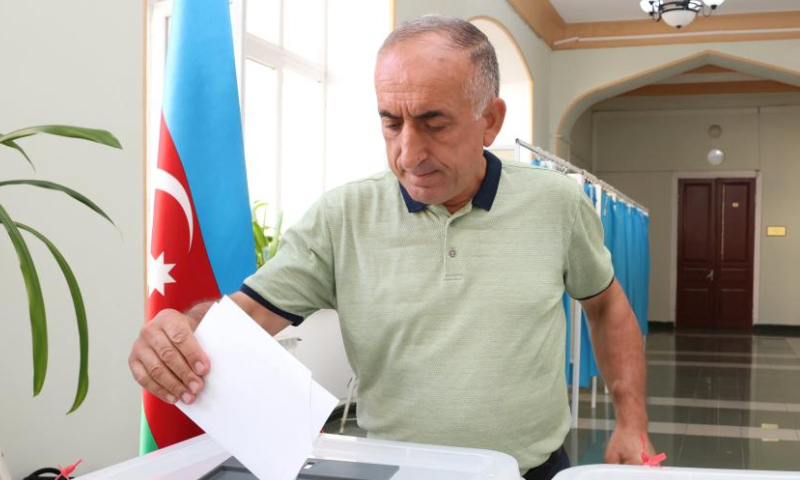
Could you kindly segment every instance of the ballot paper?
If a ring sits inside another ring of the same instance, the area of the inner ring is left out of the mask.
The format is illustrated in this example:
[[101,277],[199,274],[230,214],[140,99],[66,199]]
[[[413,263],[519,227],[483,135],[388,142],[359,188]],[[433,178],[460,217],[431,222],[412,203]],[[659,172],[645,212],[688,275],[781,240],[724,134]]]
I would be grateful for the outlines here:
[[229,298],[225,297],[209,309],[195,332],[198,341],[210,359],[210,369],[205,378],[205,386],[192,406],[179,402],[178,407],[190,418],[261,480],[294,480],[312,450],[312,445],[323,425],[338,402],[336,398],[312,379],[311,372],[256,323]]

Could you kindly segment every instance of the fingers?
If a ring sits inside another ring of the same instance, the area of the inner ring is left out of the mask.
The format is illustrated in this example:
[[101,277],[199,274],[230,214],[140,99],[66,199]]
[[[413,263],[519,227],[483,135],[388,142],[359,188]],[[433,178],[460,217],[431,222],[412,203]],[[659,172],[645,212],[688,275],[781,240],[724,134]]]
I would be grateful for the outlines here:
[[643,462],[641,456],[642,446],[637,435],[626,431],[621,431],[615,430],[609,439],[604,456],[604,462],[611,464],[642,465]]
[[187,404],[194,403],[197,394],[204,388],[203,376],[209,369],[210,362],[194,336],[188,317],[175,311],[166,310],[161,312],[150,322],[142,328],[140,335],[134,344],[129,360],[129,365],[136,380],[146,389],[163,400],[173,404],[179,399]]
[[640,458],[634,455],[628,455],[623,452],[617,451],[611,451],[607,450],[604,456],[604,462],[608,464],[614,464],[637,465],[642,465],[642,462]]
[[[203,381],[200,376],[194,373],[187,360],[176,346],[162,329],[152,329],[143,334],[149,348],[141,352],[140,359],[154,378],[161,384],[169,389],[186,403],[191,403],[184,397],[188,392],[192,397],[202,389]],[[157,377],[149,371],[154,369],[162,377]],[[148,349],[150,353],[155,352],[156,358],[148,354]],[[173,378],[181,385],[173,385]],[[167,367],[161,370],[158,365]]]
[[604,462],[608,464],[619,464],[623,463],[622,460],[618,454],[618,452],[614,451],[613,452],[607,449],[604,456]]
[[[205,353],[200,346],[188,322],[181,323],[177,322],[173,322],[164,324],[163,330],[170,342],[175,346],[185,359],[195,375],[204,375],[208,369],[209,361]],[[181,377],[184,381],[188,380],[181,375]],[[195,378],[191,378],[189,381],[195,380]]]
[[176,372],[152,349],[147,348],[140,351],[139,360],[141,364],[145,367],[146,374],[157,384],[166,390],[171,395],[187,404],[194,403],[195,396],[176,374]]
[[165,402],[172,404],[176,403],[177,399],[178,398],[173,395],[165,388],[159,384],[148,374],[145,366],[139,360],[132,360],[129,364],[132,373],[136,381],[145,389]]

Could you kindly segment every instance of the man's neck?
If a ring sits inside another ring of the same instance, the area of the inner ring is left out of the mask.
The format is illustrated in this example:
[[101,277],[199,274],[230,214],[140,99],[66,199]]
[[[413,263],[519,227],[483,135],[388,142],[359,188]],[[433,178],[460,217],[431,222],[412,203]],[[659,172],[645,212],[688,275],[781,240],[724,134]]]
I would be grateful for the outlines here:
[[450,214],[453,214],[462,208],[473,199],[480,189],[486,174],[486,159],[482,157],[482,168],[480,168],[477,176],[463,192],[455,197],[443,203],[443,206],[447,209]]

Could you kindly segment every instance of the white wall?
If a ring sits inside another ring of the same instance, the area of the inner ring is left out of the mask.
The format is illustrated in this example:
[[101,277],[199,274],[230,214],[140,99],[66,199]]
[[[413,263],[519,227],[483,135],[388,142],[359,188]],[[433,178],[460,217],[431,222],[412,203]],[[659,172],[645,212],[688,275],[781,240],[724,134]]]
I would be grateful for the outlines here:
[[[533,140],[536,145],[548,147],[550,143],[551,133],[549,126],[550,109],[551,57],[552,53],[546,43],[539,38],[527,24],[506,1],[465,0],[461,1],[445,0],[395,0],[396,23],[430,13],[438,13],[451,15],[467,20],[481,16],[491,17],[506,27],[520,47],[534,80],[534,117],[533,122],[534,136]],[[525,139],[526,135],[514,135]]]
[[0,19],[0,44],[4,45],[4,65],[0,83],[0,131],[5,132],[29,125],[60,123],[107,129],[115,134],[124,146],[122,151],[69,139],[50,137],[20,139],[38,168],[34,173],[18,153],[6,148],[0,149],[0,179],[33,178],[60,182],[83,193],[100,205],[115,221],[119,230],[62,194],[24,187],[0,188],[0,203],[18,220],[40,229],[59,247],[72,266],[83,290],[90,332],[90,389],[83,407],[67,417],[77,385],[78,354],[77,329],[67,287],[49,253],[34,240],[29,242],[42,282],[48,314],[50,362],[42,395],[32,399],[31,341],[26,296],[15,253],[5,234],[0,234],[0,442],[15,478],[21,478],[41,466],[65,465],[83,458],[78,474],[134,456],[137,452],[141,394],[127,370],[128,351],[143,320],[143,53],[143,2],[92,0],[73,2],[45,0],[34,2],[4,2]]
[[591,111],[587,111],[585,114],[581,115],[570,133],[570,139],[566,149],[561,152],[563,157],[575,165],[586,170],[592,170],[592,153],[593,115]]
[[533,100],[532,96],[533,86],[527,64],[521,54],[518,46],[502,26],[485,18],[471,19],[471,23],[480,29],[494,46],[499,66],[500,82],[500,97],[505,101],[507,109],[503,127],[492,146],[493,150],[514,148],[516,137],[529,143],[533,142]]
[[[651,209],[651,278],[649,319],[655,321],[674,321],[674,265],[676,261],[673,224],[677,203],[675,185],[677,174],[731,176],[760,173],[761,202],[755,206],[761,213],[761,228],[757,235],[760,243],[756,286],[759,296],[754,324],[800,325],[800,300],[795,293],[799,275],[791,266],[800,262],[800,237],[790,234],[784,238],[766,237],[766,225],[785,225],[789,231],[800,227],[800,219],[796,207],[800,202],[797,180],[800,176],[800,106],[732,107],[735,101],[727,95],[715,101],[727,108],[712,108],[716,96],[695,97],[696,109],[671,109],[624,111],[595,111],[594,143],[597,155],[597,175]],[[792,96],[742,96],[742,104],[751,105],[759,99],[765,104],[799,100]],[[720,167],[711,167],[706,160],[706,153],[712,148],[721,148],[726,154],[725,162]],[[663,103],[686,104],[690,101],[683,96],[670,99],[639,99],[639,107],[652,107]],[[618,99],[599,108],[619,108],[622,103],[633,109],[637,100]],[[711,139],[706,132],[711,124],[719,124],[724,131],[720,139]]]
[[[797,293],[800,282],[800,271],[796,268],[800,262],[800,168],[800,107],[766,107],[761,110],[760,135],[760,152],[762,179],[762,231],[758,233],[761,237],[761,278],[759,318],[760,323],[800,325],[800,297]],[[766,237],[766,228],[770,225],[783,225],[787,227],[788,237]]]
[[[570,111],[570,106],[584,95],[595,90],[601,90],[608,86],[702,53],[710,51],[743,59],[751,70],[743,72],[758,75],[756,64],[767,64],[776,66],[786,70],[775,74],[788,83],[797,83],[797,77],[791,74],[800,75],[800,40],[776,40],[772,41],[683,44],[655,46],[554,51],[552,57],[549,118],[550,128],[555,131],[569,111],[573,123],[584,110]],[[688,66],[664,74],[668,76],[694,67]],[[618,91],[589,103],[594,103],[623,92]],[[640,86],[652,82],[643,80]],[[565,131],[569,131],[572,125],[568,125]],[[704,62],[698,60],[698,66]]]

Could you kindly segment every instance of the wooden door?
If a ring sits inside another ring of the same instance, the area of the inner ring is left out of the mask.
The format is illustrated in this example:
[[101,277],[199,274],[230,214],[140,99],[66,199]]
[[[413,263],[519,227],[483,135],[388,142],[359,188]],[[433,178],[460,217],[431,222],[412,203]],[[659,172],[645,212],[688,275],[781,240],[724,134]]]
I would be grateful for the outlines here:
[[740,329],[752,327],[754,217],[755,181],[751,178],[736,179],[695,179],[679,181],[678,246],[678,276],[676,324],[678,328],[731,328]]

